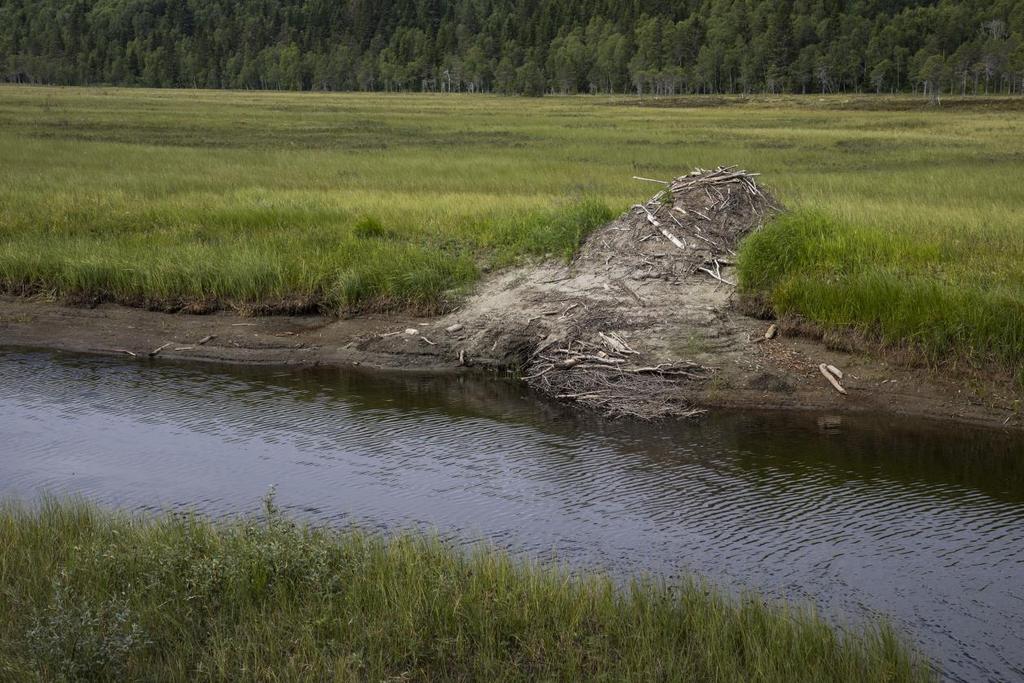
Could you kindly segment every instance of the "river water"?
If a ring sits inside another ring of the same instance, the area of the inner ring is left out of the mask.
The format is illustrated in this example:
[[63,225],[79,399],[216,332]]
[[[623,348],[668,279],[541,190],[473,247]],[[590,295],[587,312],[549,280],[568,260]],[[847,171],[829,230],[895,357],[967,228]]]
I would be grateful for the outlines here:
[[1024,680],[1024,440],[1004,434],[891,419],[804,415],[733,414],[662,426],[602,422],[536,400],[512,383],[496,380],[178,365],[0,349],[0,496],[31,500],[42,493],[83,495],[94,501],[139,510],[194,509],[214,515],[253,513],[271,484],[283,509],[316,523],[436,531],[456,544],[484,540],[509,550],[623,577],[642,572],[668,577],[695,571],[730,591],[755,590],[772,597],[811,602],[837,623],[854,624],[873,614],[886,615],[954,680]]

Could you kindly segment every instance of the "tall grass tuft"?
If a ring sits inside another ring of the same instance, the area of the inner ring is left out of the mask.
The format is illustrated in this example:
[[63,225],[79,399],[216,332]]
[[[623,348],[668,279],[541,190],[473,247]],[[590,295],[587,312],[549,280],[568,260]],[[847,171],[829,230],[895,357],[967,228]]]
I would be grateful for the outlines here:
[[806,609],[767,604],[753,596],[732,599],[693,579],[671,587],[655,581],[635,581],[623,589],[598,574],[577,575],[516,560],[494,550],[457,551],[432,538],[407,535],[384,539],[355,530],[334,531],[295,524],[280,515],[269,498],[264,517],[216,523],[187,513],[144,518],[106,511],[84,503],[47,499],[35,507],[0,504],[0,679],[13,680],[189,681],[194,680],[473,680],[912,681],[933,679],[933,672],[882,623],[840,633]]
[[934,243],[919,243],[908,236],[840,219],[814,210],[802,210],[780,216],[767,228],[748,237],[739,258],[740,282],[745,291],[766,293],[778,314],[798,313],[828,329],[854,329],[887,345],[910,346],[936,364],[954,352],[981,362],[1009,365],[1024,364],[1024,299],[1020,298],[1015,274],[981,270],[981,264],[960,261],[960,256]]

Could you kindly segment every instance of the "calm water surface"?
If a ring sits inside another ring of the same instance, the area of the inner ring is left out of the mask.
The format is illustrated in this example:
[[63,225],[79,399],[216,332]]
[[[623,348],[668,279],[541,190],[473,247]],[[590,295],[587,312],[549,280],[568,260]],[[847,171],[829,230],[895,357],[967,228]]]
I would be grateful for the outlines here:
[[956,680],[1024,680],[1024,441],[1006,435],[873,417],[733,415],[662,427],[602,423],[532,399],[515,386],[499,381],[199,367],[0,350],[0,495],[30,500],[43,492],[83,495],[103,503],[144,510],[191,508],[217,515],[255,512],[269,485],[276,484],[281,507],[318,523],[433,529],[455,542],[489,541],[507,549],[622,576],[645,571],[669,577],[694,570],[731,590],[755,589],[771,596],[812,601],[837,623],[855,623],[871,614],[887,614]]

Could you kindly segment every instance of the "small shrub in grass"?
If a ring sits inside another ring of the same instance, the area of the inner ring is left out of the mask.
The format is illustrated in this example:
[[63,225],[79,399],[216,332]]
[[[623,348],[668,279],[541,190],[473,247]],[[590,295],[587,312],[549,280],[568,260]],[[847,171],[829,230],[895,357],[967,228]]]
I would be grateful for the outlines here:
[[89,600],[70,591],[64,580],[64,576],[59,575],[54,580],[49,604],[31,618],[24,640],[31,659],[39,665],[39,670],[59,679],[78,680],[115,679],[124,673],[125,667],[136,651],[147,645],[145,636],[126,599],[117,594],[98,600]]
[[364,215],[359,218],[353,226],[353,233],[357,238],[364,239],[394,239],[398,237],[396,232],[385,227],[381,221],[377,217],[369,215]]
[[45,501],[35,508],[0,504],[0,676],[15,680],[178,681],[205,680],[448,680],[913,681],[933,679],[933,672],[882,623],[840,633],[806,609],[767,604],[755,597],[729,598],[694,579],[671,586],[643,579],[621,588],[600,575],[576,575],[515,560],[485,547],[466,554],[427,537],[405,535],[387,539],[362,533],[311,528],[285,519],[269,499],[264,517],[214,523],[190,514],[138,519],[75,502]]

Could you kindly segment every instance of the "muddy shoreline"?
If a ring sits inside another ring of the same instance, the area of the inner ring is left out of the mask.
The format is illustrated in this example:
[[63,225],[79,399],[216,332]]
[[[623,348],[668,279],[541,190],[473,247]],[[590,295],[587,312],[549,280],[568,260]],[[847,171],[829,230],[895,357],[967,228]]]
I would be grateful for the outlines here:
[[[72,307],[36,299],[0,297],[0,346],[119,356],[130,362],[160,362],[165,360],[293,367],[327,367],[441,373],[518,373],[517,359],[509,356],[507,346],[494,345],[494,354],[472,355],[460,366],[458,348],[465,345],[466,337],[444,331],[460,313],[436,319],[384,314],[348,320],[311,316],[245,317],[226,312],[204,315],[159,313],[109,304],[88,308]],[[793,410],[832,413],[882,413],[939,420],[1024,432],[1024,420],[1013,404],[1017,398],[1010,387],[963,376],[953,377],[921,369],[897,367],[872,356],[827,350],[819,341],[781,336],[766,342],[751,342],[745,356],[721,367],[710,382],[677,388],[687,403],[704,409]],[[838,395],[822,378],[816,365],[820,357],[845,369],[847,396]],[[767,323],[737,315],[753,331],[761,331]],[[148,353],[168,343],[154,358]],[[406,329],[417,329],[417,335],[406,334]]]
[[448,315],[429,318],[392,314],[343,319],[314,315],[246,317],[237,313],[163,313],[109,304],[86,307],[65,306],[42,298],[0,297],[0,345],[119,355],[132,360],[159,362],[164,359],[273,365],[324,366],[440,372],[498,372],[517,376],[538,394],[613,418],[628,417],[645,420],[692,417],[714,408],[818,411],[839,413],[868,412],[946,420],[1013,430],[1024,430],[1023,393],[1008,378],[972,368],[930,369],[895,363],[883,354],[859,353],[812,336],[798,324],[779,324],[777,334],[766,334],[770,323],[745,314],[737,301],[735,259],[741,240],[782,210],[768,192],[758,186],[754,174],[722,167],[679,176],[651,198],[589,235],[570,262],[551,260],[512,268],[489,276]]

